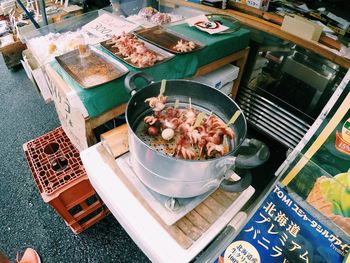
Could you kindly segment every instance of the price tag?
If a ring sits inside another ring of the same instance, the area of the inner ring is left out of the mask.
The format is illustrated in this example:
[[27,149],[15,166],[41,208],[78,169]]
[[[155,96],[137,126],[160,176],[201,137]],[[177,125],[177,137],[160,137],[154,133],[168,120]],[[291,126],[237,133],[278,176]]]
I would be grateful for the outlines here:
[[113,35],[118,36],[125,32],[125,33],[129,32],[133,30],[137,27],[137,25],[127,21],[124,19],[108,14],[105,13],[89,23],[83,26],[83,29],[94,35],[103,39],[108,39],[112,37]]

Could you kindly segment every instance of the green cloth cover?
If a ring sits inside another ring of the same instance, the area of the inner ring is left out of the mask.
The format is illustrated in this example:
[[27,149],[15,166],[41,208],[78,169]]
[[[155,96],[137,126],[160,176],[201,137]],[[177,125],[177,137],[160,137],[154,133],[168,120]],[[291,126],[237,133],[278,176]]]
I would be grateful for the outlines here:
[[[170,27],[170,29],[178,33],[203,43],[205,47],[198,51],[186,54],[177,55],[168,61],[144,70],[142,71],[152,76],[155,80],[188,78],[194,75],[199,67],[229,55],[243,49],[248,46],[250,31],[242,28],[234,33],[210,35],[195,28],[191,28],[186,24],[181,24]],[[50,64],[57,73],[61,76],[63,80],[75,90],[88,112],[90,118],[98,116],[108,110],[128,101],[130,96],[124,89],[124,76],[113,81],[91,89],[84,89],[68,75],[56,61]],[[124,63],[125,66],[131,71],[136,71],[138,70]]]

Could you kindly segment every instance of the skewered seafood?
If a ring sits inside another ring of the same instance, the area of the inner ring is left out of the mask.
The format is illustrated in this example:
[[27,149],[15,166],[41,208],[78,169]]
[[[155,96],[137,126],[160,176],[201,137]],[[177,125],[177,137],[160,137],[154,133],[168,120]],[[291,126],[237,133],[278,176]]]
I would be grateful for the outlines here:
[[150,125],[154,125],[158,120],[156,117],[152,116],[147,116],[144,118],[144,122]]
[[150,107],[155,111],[157,112],[163,110],[165,106],[165,103],[168,97],[161,94],[156,97],[152,97],[145,100],[145,102],[148,102]]
[[145,7],[139,10],[138,15],[145,18],[149,18],[158,13],[158,11],[152,7],[148,6],[149,7]]
[[122,56],[125,60],[129,60],[132,64],[138,67],[144,67],[153,66],[156,62],[164,60],[164,57],[153,51],[149,49],[145,46],[145,43],[136,38],[134,34],[124,33],[122,35],[117,37],[115,36],[112,37],[111,41],[108,42],[108,44],[112,44],[112,47],[119,49],[115,54],[116,55]]
[[[167,146],[172,145],[172,151],[164,151],[164,153],[178,158],[191,160],[200,159],[205,159],[219,157],[224,155],[229,151],[228,140],[234,139],[234,131],[229,127],[219,118],[213,114],[206,115],[193,108],[191,102],[187,108],[164,107],[168,97],[161,94],[156,97],[152,97],[145,100],[154,111],[153,115],[144,117],[144,122],[151,127],[157,127],[161,131],[159,136],[155,136],[155,141],[160,145],[163,141]],[[201,115],[202,119],[198,116]]]
[[178,41],[174,48],[177,51],[182,53],[183,52],[189,52],[193,50],[196,46],[196,44],[192,41],[186,41],[181,39],[181,40]]
[[171,22],[171,17],[170,15],[166,13],[161,13],[159,12],[150,17],[151,22],[155,23],[159,25],[166,24]]

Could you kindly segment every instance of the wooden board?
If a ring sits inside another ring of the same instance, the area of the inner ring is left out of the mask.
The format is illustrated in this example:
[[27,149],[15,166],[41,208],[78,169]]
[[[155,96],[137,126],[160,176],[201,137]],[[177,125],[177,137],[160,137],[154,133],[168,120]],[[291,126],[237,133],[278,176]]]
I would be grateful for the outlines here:
[[[127,177],[121,170],[115,161],[113,157],[104,146],[96,148],[106,163],[113,169],[115,173],[122,181],[129,190],[139,201],[144,207],[182,248],[189,249],[210,227],[230,206],[239,196],[240,193],[233,193],[227,194],[219,189],[217,190],[184,217],[171,226],[166,225],[158,215],[153,210],[145,200],[143,196],[137,191],[133,184],[129,181]],[[102,134],[101,137],[105,138],[106,142],[109,141],[109,146],[112,152],[116,152],[119,144],[121,149],[125,149],[122,137],[127,138],[127,133],[125,136],[125,126],[121,126],[113,130],[113,132]]]
[[[342,57],[327,47],[317,42],[313,41],[308,41],[297,36],[291,34],[287,32],[282,31],[279,25],[254,16],[233,10],[228,9],[224,10],[195,3],[181,0],[163,0],[166,2],[161,4],[171,4],[183,6],[192,8],[204,11],[210,13],[217,13],[231,15],[238,19],[243,25],[251,27],[262,31],[268,33],[272,35],[292,42],[316,53],[345,68],[350,68],[350,60]],[[332,42],[329,38],[326,42]]]
[[115,158],[127,152],[129,147],[128,142],[128,136],[127,138],[128,129],[127,124],[124,124],[100,135],[101,141],[102,143],[106,148],[112,155]]
[[[277,14],[270,12],[263,11],[256,8],[251,7],[245,4],[240,3],[230,2],[230,6],[234,9],[248,14],[257,16],[275,24],[282,25],[283,19],[283,17]],[[341,49],[341,43],[323,34],[320,38],[319,42],[329,47],[339,50]]]
[[11,69],[15,67],[16,66],[21,64],[22,55],[22,51],[26,49],[26,45],[21,42],[22,41],[17,40],[15,42],[0,48],[0,52],[1,52],[4,59],[6,65],[8,69]]
[[87,124],[83,116],[78,109],[72,106],[68,98],[68,94],[70,89],[66,83],[62,79],[57,72],[52,69],[48,64],[46,67],[46,72],[49,77],[49,86],[52,98],[54,102],[56,110],[62,126],[67,135],[75,147],[80,151],[84,149],[88,148],[87,135]]

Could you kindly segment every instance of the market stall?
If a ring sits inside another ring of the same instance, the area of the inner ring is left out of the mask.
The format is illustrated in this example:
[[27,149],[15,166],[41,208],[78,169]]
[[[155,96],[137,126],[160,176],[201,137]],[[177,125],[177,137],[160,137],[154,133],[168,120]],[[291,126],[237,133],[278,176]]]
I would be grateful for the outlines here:
[[[8,69],[14,69],[16,66],[21,65],[22,51],[26,49],[24,35],[38,28],[39,27],[47,25],[47,23],[55,23],[74,16],[82,14],[82,8],[76,5],[63,5],[63,4],[51,1],[42,2],[46,5],[42,8],[47,12],[42,16],[40,9],[42,4],[37,1],[27,1],[21,5],[15,1],[10,0],[8,1],[2,1],[0,7],[2,28],[0,34],[0,51],[4,59]],[[44,24],[43,18],[44,16],[46,21]]]
[[[242,14],[238,14],[239,20],[230,17],[237,11],[219,9],[181,1],[165,1],[165,11],[181,5],[213,13],[209,14],[197,11],[186,17],[177,17],[176,22],[160,26],[153,23],[162,17],[169,18],[166,13],[160,13],[149,8],[128,19],[103,10],[85,14],[81,17],[55,24],[26,36],[27,50],[35,61],[43,85],[38,86],[41,94],[47,94],[55,105],[62,127],[25,145],[24,150],[36,183],[43,198],[55,208],[75,233],[81,232],[111,212],[149,259],[158,262],[189,262],[202,253],[200,260],[222,260],[231,256],[221,253],[251,216],[254,220],[244,229],[249,233],[257,220],[257,213],[267,209],[268,201],[275,200],[271,191],[288,196],[277,187],[284,187],[295,175],[287,175],[281,186],[275,186],[281,170],[294,169],[292,157],[304,164],[303,159],[312,158],[299,152],[313,129],[324,120],[315,106],[327,93],[316,93],[322,89],[342,94],[348,84],[349,73],[343,78],[344,69],[350,65],[348,60],[314,41],[308,41],[290,33]],[[280,90],[279,98],[270,90],[251,85],[247,78],[242,86],[241,77],[248,72],[251,79],[260,54],[264,54],[263,63],[275,62],[268,71],[294,75],[286,80],[304,81],[311,95],[316,89],[315,102],[308,101],[305,108],[285,107]],[[239,72],[226,95],[217,89],[221,84],[209,86],[194,79],[220,69],[227,64],[234,64],[239,67]],[[255,48],[249,71],[244,71],[253,37],[259,38],[254,30],[258,28],[279,37],[284,37],[281,41],[264,35],[278,55],[263,49],[267,46]],[[343,68],[327,62],[320,74],[310,62],[319,61],[306,52],[296,48],[292,56],[285,40],[290,40],[301,46],[317,52]],[[119,116],[125,117],[126,124],[109,130],[98,138],[93,130]],[[301,65],[300,56],[306,53],[309,64],[296,73],[294,65]],[[333,94],[322,113],[326,115],[338,97]],[[294,149],[293,153],[275,176],[274,172],[285,159],[285,153]],[[158,19],[143,19],[142,14],[150,12]],[[337,236],[343,233],[330,224],[326,224]],[[254,214],[269,192],[271,198]],[[321,42],[336,47],[335,43],[324,37]],[[264,217],[266,221],[277,220],[270,211],[270,220]],[[88,219],[92,211],[96,214],[93,220]],[[94,205],[88,205],[90,198],[94,198]],[[70,213],[80,206],[81,211]],[[79,175],[68,172],[79,170]],[[250,30],[240,25],[250,25]],[[347,243],[346,238],[341,237],[342,242]]]
[[[69,120],[60,119],[66,131],[75,145],[80,149],[84,149],[97,142],[92,132],[93,129],[112,119],[123,112],[122,107],[129,97],[127,93],[123,88],[123,77],[93,89],[84,89],[70,76],[66,73],[58,63],[54,61],[45,66],[45,70],[52,85],[50,88],[55,90],[52,97],[58,107],[56,92],[59,92],[61,97],[68,97],[66,103],[70,105],[72,112],[76,112],[76,116],[71,118],[80,119],[81,126],[74,122],[69,126],[66,124]],[[237,92],[239,84],[248,53],[249,31],[242,28],[233,33],[217,35],[212,36],[206,33],[190,27],[185,23],[168,27],[171,31],[188,38],[194,39],[203,45],[203,48],[195,52],[184,54],[177,54],[169,60],[154,66],[141,69],[145,72],[153,76],[156,80],[167,79],[187,78],[202,75],[212,71],[230,63],[235,63],[241,69],[232,89],[231,93],[234,97]],[[31,45],[29,49],[35,56],[39,58],[38,51],[35,46]],[[139,69],[122,62],[127,67],[129,71],[134,71]],[[97,48],[106,52],[104,48],[97,45]],[[94,17],[90,14],[89,19],[84,21],[88,21]],[[44,63],[42,58],[38,60]]]

